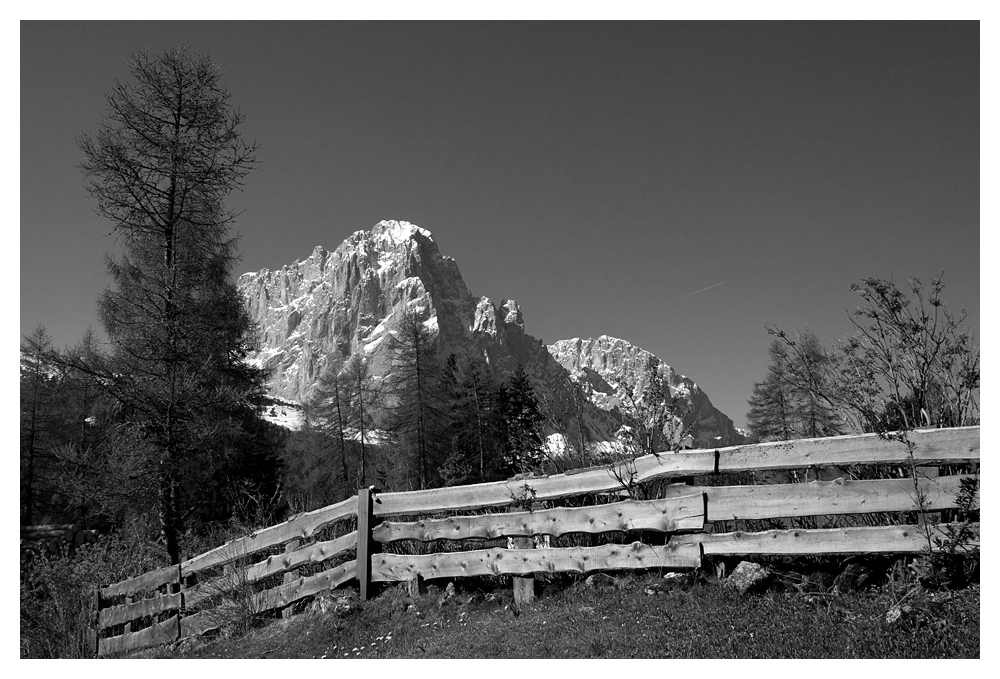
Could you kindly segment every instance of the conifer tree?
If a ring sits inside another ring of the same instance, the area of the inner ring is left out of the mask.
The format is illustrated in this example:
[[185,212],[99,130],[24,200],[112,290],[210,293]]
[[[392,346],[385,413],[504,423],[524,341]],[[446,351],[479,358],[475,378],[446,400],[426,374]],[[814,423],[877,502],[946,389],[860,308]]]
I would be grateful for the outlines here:
[[497,407],[500,421],[499,436],[501,449],[500,462],[500,473],[505,476],[530,470],[539,465],[543,457],[540,430],[544,418],[529,377],[520,364],[515,371],[497,390]]
[[769,350],[770,361],[765,379],[761,382],[754,383],[752,395],[748,402],[750,407],[746,416],[748,428],[753,439],[759,441],[790,440],[796,437],[793,427],[794,411],[789,386],[783,378],[784,372],[783,366],[787,360],[785,345],[776,340],[771,343]]
[[483,360],[474,356],[463,355],[459,358],[452,354],[446,362],[443,381],[448,395],[448,410],[450,421],[450,451],[442,471],[446,485],[455,485],[488,481],[496,477],[498,468],[496,395],[498,388],[491,370]]
[[438,478],[437,469],[444,456],[445,450],[444,440],[447,426],[447,416],[441,379],[442,374],[438,356],[437,335],[427,327],[421,314],[407,308],[403,313],[394,331],[389,335],[392,354],[392,368],[390,386],[396,404],[393,410],[394,430],[397,436],[414,451],[414,462],[419,489],[429,488]]
[[[123,418],[152,453],[158,485],[158,508],[161,528],[172,564],[180,560],[178,538],[183,526],[182,506],[192,506],[219,481],[215,475],[232,451],[241,428],[253,419],[262,394],[263,373],[245,362],[252,343],[251,322],[229,273],[237,260],[236,237],[229,232],[236,215],[223,206],[224,198],[241,184],[254,163],[255,145],[244,143],[239,130],[244,116],[232,108],[218,68],[208,56],[192,56],[184,46],[156,55],[138,51],[130,61],[131,82],[117,84],[107,96],[106,118],[97,134],[81,136],[80,145],[85,155],[82,167],[99,214],[111,222],[122,250],[117,257],[108,256],[107,267],[114,284],[99,300],[99,314],[110,341],[112,369],[101,376],[101,382],[121,404]],[[96,372],[97,368],[82,361],[79,368]]]
[[753,394],[748,403],[747,423],[752,436],[761,441],[824,437],[842,433],[842,422],[836,412],[835,360],[822,346],[817,336],[811,331],[807,330],[799,334],[798,340],[776,339],[769,347],[769,363],[764,381],[754,384]]
[[38,326],[32,334],[23,338],[20,348],[20,520],[22,525],[30,525],[35,518],[40,469],[44,457],[48,456],[47,447],[51,424],[53,403],[55,395],[47,357],[53,350],[50,337],[44,327]]
[[338,354],[333,354],[328,361],[322,374],[311,396],[307,410],[310,419],[315,421],[319,430],[335,445],[338,452],[342,482],[346,485],[350,484],[347,462],[347,421],[350,404],[349,397],[349,385],[343,372],[344,362]]
[[360,462],[357,475],[357,487],[364,487],[372,476],[369,467],[371,450],[368,444],[374,434],[376,410],[382,401],[382,391],[373,378],[369,361],[361,352],[357,352],[350,357],[341,373],[346,406],[344,413],[344,422],[346,431],[350,432],[351,436],[358,439],[360,447]]

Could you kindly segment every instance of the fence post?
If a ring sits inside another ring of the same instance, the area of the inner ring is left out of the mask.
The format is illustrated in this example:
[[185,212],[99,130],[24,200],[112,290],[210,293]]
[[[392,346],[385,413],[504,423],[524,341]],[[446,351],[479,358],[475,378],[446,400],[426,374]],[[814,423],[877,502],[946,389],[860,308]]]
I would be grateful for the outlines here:
[[[530,604],[535,598],[535,577],[530,575],[526,577],[513,576],[513,595],[515,608],[520,609],[522,606]],[[508,549],[534,549],[534,540],[532,535],[527,537],[508,537]],[[515,505],[511,505],[508,509],[508,513],[517,512],[520,508]]]
[[182,637],[182,620],[185,614],[184,607],[183,580],[182,562],[178,562],[177,567],[177,577],[176,582],[171,584],[168,588],[168,593],[173,594],[179,594],[179,606],[176,612],[177,622],[177,632],[176,641],[180,641]]
[[[282,581],[284,583],[292,582],[298,578],[298,569],[292,569],[284,574]],[[285,551],[286,554],[296,550],[301,546],[301,540],[297,539],[293,539],[286,544]],[[293,605],[290,605],[281,610],[281,615],[282,619],[287,619],[293,616]]]
[[364,602],[369,598],[371,583],[371,569],[372,537],[371,533],[373,521],[373,500],[372,495],[374,488],[370,487],[358,490],[356,574],[359,585],[359,599]]
[[92,602],[93,610],[92,623],[93,627],[91,635],[93,643],[94,658],[99,657],[100,645],[100,619],[99,615],[101,607],[100,584],[93,589]]

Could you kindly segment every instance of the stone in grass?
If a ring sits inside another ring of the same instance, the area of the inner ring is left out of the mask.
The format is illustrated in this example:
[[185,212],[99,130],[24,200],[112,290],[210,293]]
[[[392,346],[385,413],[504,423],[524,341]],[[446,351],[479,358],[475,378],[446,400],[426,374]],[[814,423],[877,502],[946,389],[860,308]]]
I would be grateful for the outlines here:
[[873,570],[868,566],[862,563],[854,562],[847,565],[845,569],[838,575],[834,581],[834,591],[839,593],[858,592],[871,582],[873,575]]
[[662,594],[672,590],[683,589],[685,585],[690,582],[690,578],[688,574],[677,572],[670,572],[664,574],[661,582],[655,582],[645,585],[643,590],[645,595],[650,596]]
[[584,582],[585,587],[592,589],[611,587],[616,587],[618,583],[614,577],[604,573],[596,573],[587,577]]
[[734,588],[741,594],[759,592],[766,588],[772,577],[772,572],[764,566],[752,562],[744,561],[737,566],[723,583],[724,587]]
[[662,594],[671,590],[672,588],[668,583],[654,582],[644,586],[643,591],[646,596],[653,596]]
[[444,592],[438,600],[438,606],[441,607],[454,600],[456,595],[456,589],[453,582],[449,582],[446,586]]
[[892,626],[913,616],[913,609],[911,606],[904,604],[891,606],[887,612],[884,619],[887,626]]
[[323,615],[333,614],[339,617],[343,617],[361,608],[357,593],[352,590],[340,591],[333,591],[327,590],[316,595],[308,608],[311,613]]

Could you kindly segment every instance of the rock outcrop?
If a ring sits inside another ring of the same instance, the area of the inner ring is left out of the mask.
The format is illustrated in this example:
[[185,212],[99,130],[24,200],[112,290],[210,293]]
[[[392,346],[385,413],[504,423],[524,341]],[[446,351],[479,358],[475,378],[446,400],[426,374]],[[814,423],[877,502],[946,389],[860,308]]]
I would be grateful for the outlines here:
[[734,426],[732,420],[714,407],[709,399],[694,381],[678,373],[649,352],[620,339],[603,335],[595,339],[572,339],[558,341],[548,347],[549,352],[559,364],[570,372],[575,382],[585,390],[590,401],[601,409],[612,412],[623,406],[623,388],[629,386],[635,395],[641,394],[645,385],[645,367],[650,358],[658,360],[658,376],[669,388],[672,396],[677,400],[679,415],[683,414],[684,427],[693,439],[693,447],[702,448],[736,445],[744,439]]
[[[260,349],[253,359],[272,370],[270,390],[275,397],[303,403],[333,356],[344,359],[363,351],[377,377],[384,377],[392,367],[388,336],[407,309],[415,311],[436,334],[440,355],[465,352],[484,357],[499,375],[509,375],[520,364],[533,379],[546,411],[552,414],[551,434],[560,429],[579,431],[581,423],[590,442],[612,441],[622,419],[615,409],[615,386],[633,377],[635,362],[648,352],[611,338],[563,341],[549,348],[525,331],[524,315],[515,300],[503,300],[498,304],[470,293],[453,258],[443,256],[429,231],[403,221],[382,221],[370,231],[356,231],[332,252],[318,246],[307,258],[273,271],[267,269],[242,275],[237,284],[260,331]],[[666,368],[679,389],[688,389],[698,411],[699,441],[716,446],[715,437],[732,440],[732,421],[714,409],[694,383]],[[571,371],[587,375],[585,380],[571,378]]]

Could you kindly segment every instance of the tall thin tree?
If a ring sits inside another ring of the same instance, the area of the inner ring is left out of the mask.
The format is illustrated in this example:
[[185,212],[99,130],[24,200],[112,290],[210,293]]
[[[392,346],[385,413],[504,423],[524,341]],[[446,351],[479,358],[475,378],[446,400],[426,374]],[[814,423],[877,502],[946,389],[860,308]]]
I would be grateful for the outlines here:
[[241,185],[254,164],[255,145],[244,142],[239,129],[245,117],[229,104],[230,94],[221,81],[220,70],[208,56],[192,56],[185,45],[157,55],[137,51],[129,64],[131,82],[117,83],[108,96],[104,123],[95,135],[83,135],[79,142],[85,156],[82,166],[98,214],[112,222],[122,251],[118,257],[109,256],[107,266],[114,284],[99,300],[100,317],[109,338],[114,369],[101,381],[122,404],[127,420],[157,453],[160,525],[172,563],[178,563],[182,492],[192,503],[199,483],[208,481],[227,451],[226,442],[262,391],[263,375],[244,361],[251,347],[251,323],[229,273],[238,258],[231,227],[236,215],[222,205],[226,196]]
[[345,401],[347,408],[343,413],[345,427],[353,436],[357,436],[360,443],[360,462],[357,478],[359,487],[363,487],[372,475],[369,473],[370,451],[369,441],[374,439],[376,410],[382,401],[382,390],[373,377],[369,360],[362,351],[358,351],[349,358],[340,374],[340,382],[344,388]]
[[334,441],[338,451],[342,480],[345,485],[350,484],[347,462],[347,429],[350,389],[347,377],[343,374],[344,362],[339,354],[333,354],[329,359],[319,380],[310,397],[308,412],[316,420],[318,428],[328,437]]
[[396,433],[410,442],[414,450],[416,473],[419,488],[423,489],[431,486],[434,480],[431,468],[444,457],[442,441],[447,424],[436,333],[425,325],[423,315],[408,308],[403,313],[390,339],[393,359],[390,386],[395,398],[394,416]]

